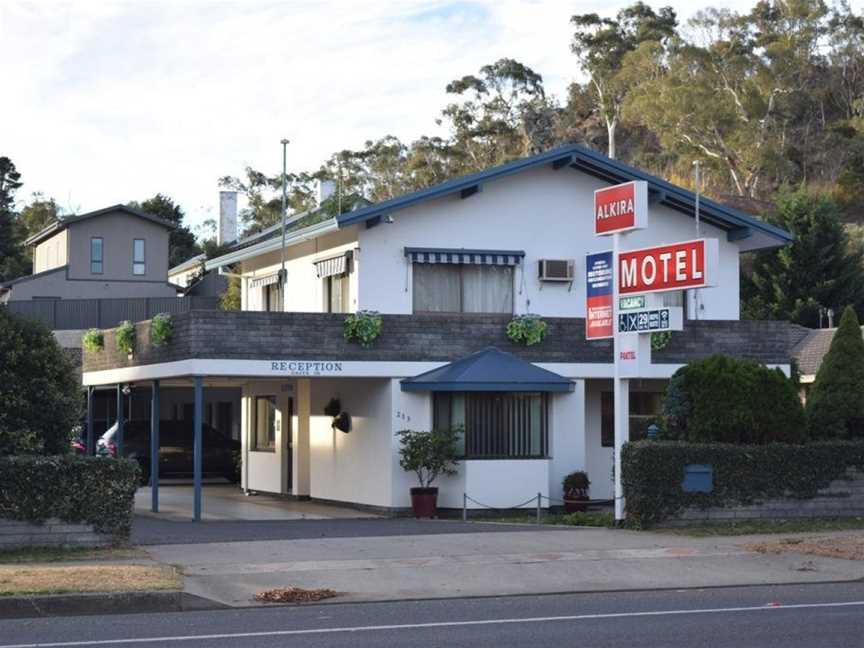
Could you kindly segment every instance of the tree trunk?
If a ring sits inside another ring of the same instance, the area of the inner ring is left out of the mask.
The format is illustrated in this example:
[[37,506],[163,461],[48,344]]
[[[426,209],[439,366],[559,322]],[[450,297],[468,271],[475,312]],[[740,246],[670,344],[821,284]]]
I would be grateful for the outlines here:
[[607,121],[608,147],[607,154],[609,158],[614,159],[616,158],[616,131],[618,123],[617,117]]

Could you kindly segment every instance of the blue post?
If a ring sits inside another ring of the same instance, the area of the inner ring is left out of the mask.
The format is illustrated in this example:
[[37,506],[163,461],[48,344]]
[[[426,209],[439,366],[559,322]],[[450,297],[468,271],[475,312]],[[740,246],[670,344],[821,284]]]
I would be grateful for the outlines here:
[[87,386],[87,400],[86,423],[86,455],[91,456],[95,453],[95,441],[93,423],[93,402],[94,386]]
[[159,398],[160,394],[159,389],[159,380],[154,380],[152,384],[151,411],[151,429],[150,462],[151,500],[151,511],[158,514],[159,508],[159,449],[160,445],[159,436],[160,410]]
[[117,431],[115,439],[116,451],[116,455],[118,458],[123,456],[123,443],[124,423],[123,400],[123,396],[122,385],[118,383],[117,388],[116,406],[117,408]]
[[202,429],[203,407],[203,382],[201,376],[193,376],[194,392],[194,423],[193,458],[194,486],[194,496],[193,517],[195,521],[200,521],[201,517],[202,489]]

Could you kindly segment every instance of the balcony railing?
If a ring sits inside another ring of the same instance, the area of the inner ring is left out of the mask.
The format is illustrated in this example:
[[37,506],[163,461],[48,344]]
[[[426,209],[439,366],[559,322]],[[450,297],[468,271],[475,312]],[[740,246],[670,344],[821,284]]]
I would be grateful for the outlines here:
[[147,320],[159,313],[180,314],[195,310],[217,310],[219,306],[219,297],[187,296],[180,297],[120,298],[90,299],[58,299],[9,302],[6,306],[10,312],[37,320],[53,330],[78,330],[92,328],[107,328],[116,327],[121,321],[128,320],[134,322]]

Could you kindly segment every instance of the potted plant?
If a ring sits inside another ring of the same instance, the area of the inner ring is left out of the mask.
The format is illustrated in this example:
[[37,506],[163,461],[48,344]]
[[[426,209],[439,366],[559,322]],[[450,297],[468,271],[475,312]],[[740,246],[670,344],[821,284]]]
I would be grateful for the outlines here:
[[587,503],[589,500],[588,492],[590,485],[590,481],[586,472],[582,471],[576,471],[567,475],[563,480],[564,504],[566,513],[583,512],[587,511]]
[[410,491],[413,511],[416,518],[432,518],[437,516],[437,504],[438,488],[431,485],[440,475],[451,475],[456,473],[454,468],[457,464],[457,448],[458,430],[449,429],[445,430],[420,431],[404,430],[397,433],[400,439],[400,466],[407,471],[413,471],[417,476],[419,487],[412,487]]

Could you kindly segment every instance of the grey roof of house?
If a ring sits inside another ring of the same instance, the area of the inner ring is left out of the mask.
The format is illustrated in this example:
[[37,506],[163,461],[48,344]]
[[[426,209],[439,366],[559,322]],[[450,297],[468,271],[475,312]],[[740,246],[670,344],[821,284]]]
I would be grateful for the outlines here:
[[[792,356],[797,362],[800,373],[805,376],[815,375],[829,349],[837,328],[810,330],[807,336],[792,349]],[[864,327],[862,327],[862,335],[864,335]]]
[[175,229],[176,225],[154,215],[126,205],[119,204],[78,215],[71,215],[63,216],[37,233],[25,240],[25,245],[34,245],[75,223],[84,220],[117,212],[121,212],[147,220],[169,229]]

